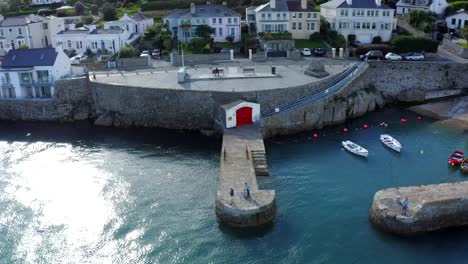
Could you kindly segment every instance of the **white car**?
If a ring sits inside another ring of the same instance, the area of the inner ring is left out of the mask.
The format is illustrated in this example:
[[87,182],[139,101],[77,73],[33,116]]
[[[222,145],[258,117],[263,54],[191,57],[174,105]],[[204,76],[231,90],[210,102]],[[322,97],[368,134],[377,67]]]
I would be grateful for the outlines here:
[[304,56],[311,56],[312,54],[310,49],[308,48],[304,48],[300,50],[301,54]]
[[403,58],[399,55],[395,53],[388,53],[385,55],[385,59],[387,60],[396,61],[401,61],[402,59]]
[[140,55],[140,57],[146,57],[150,56],[150,51],[148,50],[144,50]]
[[83,61],[87,59],[88,57],[86,55],[82,54],[78,54],[71,58],[70,59],[71,64],[78,64]]
[[406,60],[411,61],[421,61],[425,59],[423,54],[417,53],[409,53],[404,56],[405,61]]

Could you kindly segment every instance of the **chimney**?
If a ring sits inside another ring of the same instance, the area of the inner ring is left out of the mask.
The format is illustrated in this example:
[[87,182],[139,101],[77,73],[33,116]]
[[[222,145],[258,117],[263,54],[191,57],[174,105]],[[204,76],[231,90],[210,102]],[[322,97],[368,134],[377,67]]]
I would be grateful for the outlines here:
[[375,0],[375,2],[377,6],[381,6],[382,4],[382,0]]
[[352,0],[346,0],[346,2],[350,7],[352,4]]
[[303,10],[307,9],[307,0],[301,0],[301,9],[305,9]]
[[190,8],[190,13],[193,15],[197,14],[196,13],[196,8],[194,3],[191,3]]
[[276,7],[276,0],[270,0],[270,7],[271,9],[275,9]]

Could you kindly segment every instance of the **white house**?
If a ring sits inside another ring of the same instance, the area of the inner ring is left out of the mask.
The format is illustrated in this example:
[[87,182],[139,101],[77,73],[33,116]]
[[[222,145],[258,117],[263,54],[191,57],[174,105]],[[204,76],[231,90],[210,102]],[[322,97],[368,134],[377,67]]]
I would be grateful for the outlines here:
[[461,10],[456,13],[446,17],[446,19],[447,27],[450,29],[461,29],[467,27],[468,27],[468,11],[464,10]]
[[123,17],[116,21],[111,21],[104,23],[104,29],[124,29],[133,34],[138,34],[141,36],[143,35],[146,29],[154,25],[154,20],[143,15],[140,9],[138,12],[132,15],[125,13]]
[[128,44],[134,43],[139,37],[139,36],[122,29],[97,29],[95,25],[87,25],[81,29],[69,30],[65,30],[57,33],[54,40],[55,46],[62,46],[64,50],[70,51],[73,50],[78,54],[84,53],[89,48],[94,53],[107,53],[114,54],[120,51],[121,48]]
[[333,0],[321,5],[321,14],[330,24],[331,28],[335,30],[340,34],[346,37],[351,34],[356,35],[356,39],[364,43],[371,43],[373,38],[377,36],[381,37],[382,41],[390,41],[392,30],[396,29],[396,20],[394,17],[394,10],[383,4],[381,0]]
[[63,19],[50,19],[32,14],[31,15],[11,17],[4,18],[3,16],[0,16],[0,55],[5,55],[9,50],[14,49],[22,45],[26,45],[31,48],[41,48],[50,46],[52,43],[52,38],[59,30],[63,30]]
[[31,5],[48,5],[56,3],[63,3],[66,1],[62,0],[31,0]]
[[24,49],[10,50],[5,57],[0,68],[1,85],[0,94],[0,98],[51,98],[54,93],[54,85],[55,81],[71,75],[71,69],[70,60],[60,48],[40,48],[38,49]]
[[[215,42],[227,42],[226,37],[229,36],[234,36],[234,42],[240,41],[241,37],[241,18],[240,14],[227,7],[225,1],[222,5],[195,5],[192,3],[189,9],[180,9],[172,11],[163,17],[163,21],[168,24],[174,38],[183,41],[198,37],[196,34],[196,28],[200,25],[207,25],[214,29],[214,33],[212,36]],[[191,26],[187,29],[183,28],[182,23],[189,22]]]
[[396,5],[396,13],[402,15],[407,14],[412,10],[426,10],[431,11],[436,14],[441,15],[445,13],[445,10],[448,6],[449,5],[446,0],[399,0]]
[[289,31],[294,39],[307,39],[315,32],[319,32],[320,28],[320,13],[307,3],[307,0],[271,0],[267,3],[257,7],[250,7],[246,9],[246,18],[251,30],[254,29],[258,32],[282,32]]

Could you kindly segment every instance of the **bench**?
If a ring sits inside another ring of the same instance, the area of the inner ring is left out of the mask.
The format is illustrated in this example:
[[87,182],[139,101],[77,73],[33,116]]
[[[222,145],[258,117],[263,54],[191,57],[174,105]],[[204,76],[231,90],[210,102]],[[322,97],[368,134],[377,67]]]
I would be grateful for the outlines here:
[[244,74],[250,73],[251,74],[255,74],[255,69],[253,68],[244,68],[243,71]]
[[220,74],[224,75],[224,70],[222,69],[218,69],[218,71],[217,75],[215,71],[217,70],[213,69],[212,72],[213,75],[215,76]]

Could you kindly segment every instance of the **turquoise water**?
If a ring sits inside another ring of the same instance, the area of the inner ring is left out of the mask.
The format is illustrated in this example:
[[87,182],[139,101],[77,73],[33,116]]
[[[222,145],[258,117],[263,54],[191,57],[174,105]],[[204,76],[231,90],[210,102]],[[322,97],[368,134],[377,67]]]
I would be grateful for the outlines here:
[[[259,178],[262,187],[276,189],[278,213],[276,222],[272,227],[261,230],[240,232],[219,226],[213,213],[218,172],[220,140],[187,133],[149,129],[108,129],[85,126],[24,123],[0,123],[0,263],[404,263],[415,262],[436,263],[465,263],[468,256],[468,229],[455,229],[412,238],[402,238],[385,234],[369,225],[368,214],[374,193],[382,188],[465,180],[465,176],[447,166],[447,158],[454,149],[467,150],[466,135],[461,131],[444,128],[427,118],[417,122],[416,115],[403,111],[388,109],[347,123],[350,133],[344,134],[341,126],[318,131],[319,139],[313,139],[310,133],[266,141],[271,177]],[[370,149],[368,161],[341,150],[340,142],[346,138]],[[398,155],[383,147],[378,139],[381,132],[391,133],[404,145],[404,151]],[[378,127],[381,120],[390,124],[387,128]],[[404,125],[398,121],[402,116],[409,120]],[[367,123],[371,128],[357,130]]]

